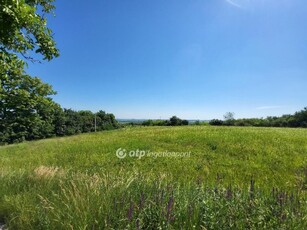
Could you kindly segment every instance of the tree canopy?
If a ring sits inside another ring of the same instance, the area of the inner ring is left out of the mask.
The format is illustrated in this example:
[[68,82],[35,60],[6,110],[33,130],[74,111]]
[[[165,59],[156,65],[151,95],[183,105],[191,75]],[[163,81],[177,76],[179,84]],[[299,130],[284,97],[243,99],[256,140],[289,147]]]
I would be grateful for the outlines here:
[[52,12],[56,8],[53,4],[54,0],[0,0],[0,46],[2,55],[7,56],[8,61],[12,57],[8,55],[8,51],[20,54],[28,60],[33,60],[29,55],[30,50],[41,54],[44,59],[50,60],[60,55],[52,35],[52,30],[47,27],[47,20],[46,15]]
[[58,136],[70,135],[85,132],[91,132],[97,129],[97,131],[117,128],[119,126],[113,114],[108,114],[102,111],[95,114],[89,111],[74,111],[70,109],[62,109],[58,104],[53,101],[51,97],[55,92],[49,84],[44,83],[37,77],[33,77],[27,74],[25,70],[26,65],[28,61],[37,62],[32,56],[34,52],[40,54],[44,60],[50,61],[52,59],[59,56],[59,52],[54,41],[51,29],[47,27],[47,20],[46,16],[54,11],[54,0],[0,0],[0,111],[0,144],[19,142],[25,140],[30,140],[44,138],[57,135]]
[[291,127],[296,128],[298,127],[307,128],[307,107],[306,107],[302,110],[297,112],[292,115],[283,115],[279,117],[275,116],[274,117],[260,118],[255,118],[233,119],[235,118],[229,119],[225,119],[225,121],[214,119],[210,121],[210,124],[213,125],[220,126],[218,125],[240,126],[246,126],[267,127]]
[[6,142],[10,143],[27,139],[33,139],[47,137],[51,135],[52,131],[52,116],[53,112],[58,106],[49,96],[55,93],[52,89],[50,85],[44,83],[38,78],[27,75],[23,69],[24,65],[23,61],[19,60],[16,55],[6,53],[6,55],[1,55],[0,58],[0,136],[0,142]]
[[53,0],[0,0],[0,143],[10,143],[27,139],[33,139],[47,137],[53,135],[53,115],[55,110],[59,109],[59,105],[53,102],[50,96],[56,93],[50,85],[44,83],[37,77],[32,77],[26,73],[25,69],[27,61],[35,61],[30,52],[35,52],[41,54],[44,59],[49,60],[60,55],[52,35],[52,31],[47,26],[47,22],[46,15],[54,10]]

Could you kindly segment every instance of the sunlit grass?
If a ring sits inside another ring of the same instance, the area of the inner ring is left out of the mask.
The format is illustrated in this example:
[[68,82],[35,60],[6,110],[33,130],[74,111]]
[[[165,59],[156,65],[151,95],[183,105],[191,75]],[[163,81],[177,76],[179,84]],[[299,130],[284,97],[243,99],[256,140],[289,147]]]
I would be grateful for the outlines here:
[[[305,222],[302,218],[306,218],[307,156],[307,129],[299,129],[213,127],[194,126],[190,127],[141,127],[44,140],[0,147],[0,219],[13,229],[83,229],[112,228],[116,229],[129,228],[135,229],[168,228],[172,229],[184,226],[189,229],[205,227],[209,229],[231,225],[233,229],[250,227],[254,228],[268,226],[272,228],[285,226],[302,227]],[[117,158],[115,153],[119,147],[128,150],[142,150],[156,152],[168,151],[173,152],[191,152],[191,156],[182,158],[156,158],[145,156],[140,159],[128,157],[121,159]],[[250,186],[251,180],[255,182],[255,196],[251,198]],[[272,188],[280,190],[272,194]],[[229,215],[233,215],[231,219],[224,219]],[[278,203],[280,195],[283,203]],[[216,210],[220,210],[220,214],[215,214]],[[163,193],[163,198],[156,198]]]

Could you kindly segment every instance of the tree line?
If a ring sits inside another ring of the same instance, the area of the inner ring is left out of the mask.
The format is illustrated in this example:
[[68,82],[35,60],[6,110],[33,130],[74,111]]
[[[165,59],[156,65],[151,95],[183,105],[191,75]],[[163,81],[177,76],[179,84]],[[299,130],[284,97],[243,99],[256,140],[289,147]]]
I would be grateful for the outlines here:
[[45,108],[45,110],[38,110],[34,109],[29,112],[28,109],[22,110],[10,110],[10,114],[5,116],[1,113],[0,134],[0,144],[8,144],[20,142],[27,140],[34,140],[57,136],[64,136],[97,131],[108,130],[119,128],[119,125],[113,114],[105,113],[103,110],[96,113],[89,111],[75,111],[71,109],[63,109],[57,105],[53,108]]
[[189,125],[189,121],[187,120],[183,120],[177,117],[177,116],[173,116],[168,120],[149,120],[143,121],[141,125],[146,126],[178,126]]
[[303,128],[307,128],[307,108],[306,106],[303,110],[296,112],[292,115],[272,116],[270,116],[266,118],[252,118],[234,119],[233,114],[234,113],[228,113],[226,117],[225,115],[225,120],[214,119],[209,122],[210,125],[219,126],[225,125],[226,126],[246,126],[267,127],[289,127],[296,128],[300,127]]
[[[50,97],[56,93],[49,84],[44,83],[38,77],[29,75],[25,70],[29,62],[38,63],[42,61],[35,58],[43,57],[41,59],[49,61],[59,56],[59,51],[56,47],[56,43],[53,38],[53,33],[51,29],[47,27],[47,20],[48,14],[53,14],[55,9],[54,0],[28,0],[24,1],[6,0],[0,0],[0,107],[0,144],[19,142],[25,140],[32,140],[55,136],[63,136],[86,132],[91,132],[95,130],[94,120],[96,120],[96,129],[99,131],[117,128],[118,124],[113,114],[108,114],[102,111],[95,114],[89,111],[74,111],[70,109],[63,109],[56,103]],[[37,54],[33,59],[33,53]]]

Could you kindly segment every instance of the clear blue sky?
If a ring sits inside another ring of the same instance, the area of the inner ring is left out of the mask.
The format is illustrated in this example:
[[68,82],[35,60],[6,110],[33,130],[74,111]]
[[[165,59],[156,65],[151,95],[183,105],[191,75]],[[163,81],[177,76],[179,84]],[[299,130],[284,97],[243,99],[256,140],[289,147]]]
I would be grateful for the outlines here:
[[103,110],[114,113],[117,118],[168,118],[173,115],[188,119],[202,119],[221,118],[226,111],[234,111],[237,118],[287,114],[304,108],[307,104],[307,0],[131,0],[63,1],[57,0],[56,18],[50,18],[48,24],[53,30],[61,55],[58,59],[40,64],[30,64],[28,72],[40,77],[46,82],[51,83],[58,94],[53,98],[65,108],[86,109],[94,111]]

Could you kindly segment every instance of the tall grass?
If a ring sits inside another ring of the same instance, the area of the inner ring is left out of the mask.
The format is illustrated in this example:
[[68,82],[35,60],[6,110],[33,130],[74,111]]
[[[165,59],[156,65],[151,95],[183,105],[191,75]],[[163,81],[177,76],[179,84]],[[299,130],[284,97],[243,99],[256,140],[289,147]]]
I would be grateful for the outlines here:
[[159,229],[265,229],[306,229],[307,202],[306,196],[297,192],[288,192],[274,188],[269,192],[256,187],[253,183],[243,188],[232,185],[225,187],[217,183],[215,187],[204,184],[191,183],[183,185],[168,180],[163,176],[149,179],[134,173],[129,178],[125,175],[112,176],[107,174],[103,175],[74,173],[64,173],[57,169],[45,167],[41,167],[32,173],[28,173],[3,177],[0,181],[2,185],[0,214],[10,229]]
[[[0,148],[0,222],[4,222],[9,229],[307,229],[306,167],[307,141],[307,130],[299,129],[287,129],[208,127],[180,127],[172,128],[152,127],[150,128],[136,128],[25,143]],[[118,147],[129,149],[144,149],[154,151],[191,151],[191,158],[153,158],[145,157],[141,159],[130,158],[118,159],[114,153]]]

